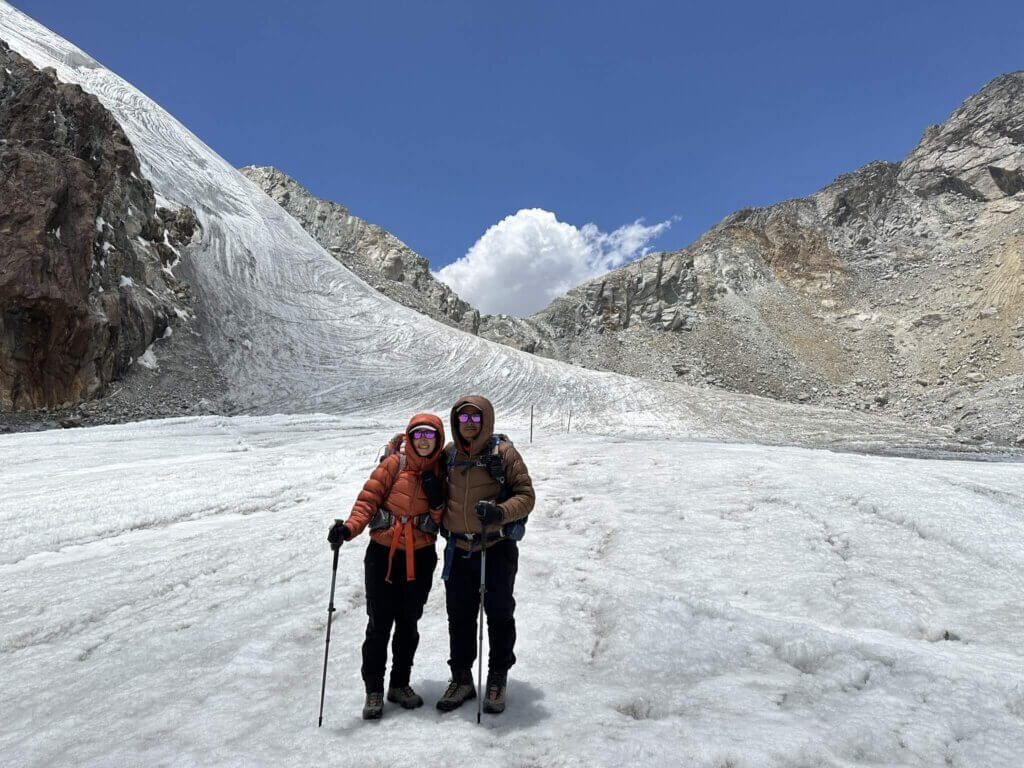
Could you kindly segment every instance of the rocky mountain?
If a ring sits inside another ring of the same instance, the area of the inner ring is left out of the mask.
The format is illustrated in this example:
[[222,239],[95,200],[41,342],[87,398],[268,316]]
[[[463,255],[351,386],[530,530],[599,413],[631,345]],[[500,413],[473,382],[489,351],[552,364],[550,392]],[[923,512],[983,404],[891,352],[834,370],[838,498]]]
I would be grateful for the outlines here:
[[548,340],[553,335],[551,329],[541,327],[535,322],[505,315],[484,315],[458,296],[449,286],[433,277],[428,262],[396,237],[380,227],[352,215],[344,205],[316,197],[290,176],[271,166],[245,166],[239,171],[255,183],[292,216],[332,255],[366,282],[393,300],[453,327],[527,351],[556,356]]
[[[931,127],[901,163],[877,162],[840,177],[816,194],[764,208],[740,210],[680,251],[654,254],[575,288],[531,318],[481,316],[442,286],[425,292],[460,310],[444,320],[495,341],[579,365],[636,376],[717,387],[784,400],[890,413],[917,422],[950,426],[966,442],[1024,442],[1024,99],[1024,72],[997,78],[967,100],[943,125]],[[344,231],[354,218],[343,207],[319,200],[273,169],[245,169],[246,174],[280,201],[287,186],[286,210],[345,264],[392,297],[424,312],[414,300],[401,298],[396,286],[430,278],[425,262],[375,226],[370,243],[387,241],[390,263],[371,247],[372,281],[357,259],[358,238],[332,239],[324,233]]]
[[[459,389],[481,378],[516,403],[566,409],[569,401],[630,403],[629,412],[714,425],[727,401],[733,413],[786,413],[790,436],[811,412],[862,431],[891,435],[903,423],[924,434],[958,435],[965,444],[1024,442],[1022,266],[1024,184],[1021,73],[998,77],[939,126],[933,126],[901,163],[875,163],[846,175],[812,196],[733,214],[685,249],[650,256],[574,289],[531,318],[482,315],[431,276],[427,263],[390,234],[351,215],[343,206],[318,200],[274,169],[247,168],[245,173],[290,212],[289,216],[141,94],[58,37],[37,29],[0,0],[0,23],[18,50],[40,62],[38,70],[3,45],[0,58],[0,429],[8,428],[13,409],[54,408],[105,396],[73,411],[100,415],[86,423],[210,411],[363,408],[385,389],[394,394],[412,359],[437,360],[465,346],[478,362],[458,368]],[[376,291],[451,326],[552,360],[530,359],[436,327],[428,345],[415,321]],[[773,441],[784,428],[736,416],[749,438]],[[563,366],[557,360],[639,378],[613,378]],[[321,246],[377,290],[370,290],[326,256]],[[403,384],[411,401],[423,400],[418,381]],[[373,364],[364,361],[366,340],[375,339]],[[787,401],[823,407],[795,410]],[[189,278],[195,295],[174,274]]]
[[970,98],[941,126],[932,126],[902,163],[875,163],[841,177],[813,196],[733,214],[683,251],[652,255],[568,292],[537,316],[559,331],[556,347],[560,358],[590,366],[661,379],[701,382],[786,400],[826,402],[861,409],[883,409],[911,419],[950,425],[969,441],[1024,441],[1024,112],[1024,72],[999,77]]
[[41,70],[0,42],[0,410],[50,408],[72,405],[93,397],[143,355],[154,341],[171,335],[171,328],[186,312],[188,293],[171,272],[181,247],[190,242],[197,223],[189,210],[158,209],[151,185],[143,177],[138,158],[119,124],[95,97],[76,85],[59,82],[52,68]]
[[344,205],[317,198],[292,178],[272,167],[248,166],[240,169],[241,173],[258,185],[301,224],[322,246],[361,278],[393,300],[449,325],[474,333],[479,329],[480,313],[456,295],[448,286],[432,277],[427,261],[390,233],[351,214]]

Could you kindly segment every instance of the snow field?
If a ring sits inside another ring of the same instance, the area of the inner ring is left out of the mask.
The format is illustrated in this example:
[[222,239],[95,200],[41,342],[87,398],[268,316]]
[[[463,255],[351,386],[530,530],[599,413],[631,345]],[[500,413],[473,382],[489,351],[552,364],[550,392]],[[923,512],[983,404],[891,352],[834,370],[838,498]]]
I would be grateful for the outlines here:
[[316,729],[331,557],[324,535],[331,519],[346,515],[385,438],[405,424],[405,413],[374,422],[323,416],[190,419],[0,437],[5,492],[0,500],[0,712],[0,764],[16,766],[209,765],[435,765],[560,766],[648,764],[699,766],[1018,766],[1024,750],[1024,615],[1019,602],[1024,580],[1024,465],[874,458],[799,449],[544,433],[530,446],[523,431],[511,431],[536,480],[539,501],[522,544],[517,590],[519,639],[507,713],[475,725],[475,704],[443,716],[432,707],[447,681],[447,638],[442,585],[438,577],[426,609],[412,682],[428,703],[412,713],[388,704],[381,723],[363,723],[359,649],[365,625],[361,562],[366,537],[341,548],[323,729]]

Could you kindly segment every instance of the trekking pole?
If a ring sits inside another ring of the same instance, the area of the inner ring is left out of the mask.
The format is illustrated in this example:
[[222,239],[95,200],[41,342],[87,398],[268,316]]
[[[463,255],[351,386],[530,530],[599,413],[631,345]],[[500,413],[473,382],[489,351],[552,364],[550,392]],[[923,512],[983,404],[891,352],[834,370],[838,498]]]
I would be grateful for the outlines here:
[[318,727],[322,727],[328,656],[331,629],[332,615],[335,610],[334,603],[335,588],[340,546],[334,547],[331,587],[328,614],[328,620],[326,638],[324,664],[321,695]]
[[478,640],[478,701],[477,724],[481,723],[483,693],[482,692],[482,664],[483,646],[484,604],[486,588],[485,584],[486,564],[486,550],[484,546],[486,527],[482,527],[481,540],[480,579],[479,595],[480,599],[479,631]]

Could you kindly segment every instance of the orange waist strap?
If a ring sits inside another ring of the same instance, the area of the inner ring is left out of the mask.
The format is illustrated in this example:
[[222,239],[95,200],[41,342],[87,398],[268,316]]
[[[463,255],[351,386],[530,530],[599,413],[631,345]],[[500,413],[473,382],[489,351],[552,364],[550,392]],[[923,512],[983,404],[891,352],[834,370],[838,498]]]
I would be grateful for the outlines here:
[[405,539],[406,573],[406,581],[415,581],[413,526],[413,518],[409,517],[403,525],[397,517],[392,530],[392,538],[389,553],[389,562],[386,580],[390,584],[393,559],[401,537],[404,535]]

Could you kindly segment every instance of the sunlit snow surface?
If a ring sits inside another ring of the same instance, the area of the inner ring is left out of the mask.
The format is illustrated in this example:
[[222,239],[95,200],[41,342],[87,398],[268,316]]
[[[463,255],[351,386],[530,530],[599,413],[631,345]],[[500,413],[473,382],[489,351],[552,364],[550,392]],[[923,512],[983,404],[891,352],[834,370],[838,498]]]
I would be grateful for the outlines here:
[[413,680],[428,706],[410,713],[388,704],[381,723],[363,723],[359,649],[365,624],[362,572],[364,537],[341,550],[324,728],[316,728],[330,570],[326,523],[347,513],[383,442],[397,425],[320,416],[170,421],[0,437],[4,492],[0,497],[0,763],[5,766],[318,765],[659,766],[833,766],[866,765],[1018,767],[1024,754],[1024,466],[866,457],[799,449],[586,436],[513,432],[540,490],[517,576],[519,639],[507,713],[476,726],[473,705],[443,716],[432,707],[446,682],[447,635],[440,581],[428,601]]

